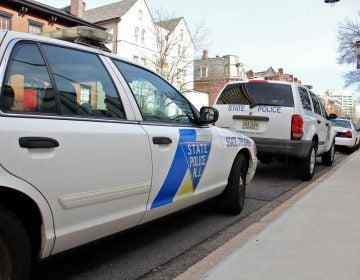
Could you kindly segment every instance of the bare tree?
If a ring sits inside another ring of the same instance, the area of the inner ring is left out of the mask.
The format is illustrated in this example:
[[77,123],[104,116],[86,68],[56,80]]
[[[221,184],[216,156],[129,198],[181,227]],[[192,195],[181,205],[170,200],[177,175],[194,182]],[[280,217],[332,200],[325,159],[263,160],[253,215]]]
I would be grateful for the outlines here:
[[[155,9],[152,13],[155,22],[154,35],[157,46],[157,53],[156,57],[148,58],[148,60],[160,75],[174,85],[176,85],[181,92],[193,90],[193,62],[195,52],[205,45],[205,39],[207,34],[207,30],[204,23],[198,23],[188,26],[186,22],[183,29],[179,30],[177,27],[183,18],[176,17],[174,13],[169,13],[161,9]],[[189,77],[191,73],[191,79],[185,79],[185,76]],[[189,34],[190,38],[186,36]]]
[[[338,40],[339,44],[338,51],[339,55],[337,59],[339,64],[356,64],[357,60],[356,51],[356,41],[360,41],[360,21],[347,19],[342,23],[340,23],[338,31]],[[355,85],[358,91],[360,91],[360,69],[359,69],[349,71],[344,74],[345,86]]]

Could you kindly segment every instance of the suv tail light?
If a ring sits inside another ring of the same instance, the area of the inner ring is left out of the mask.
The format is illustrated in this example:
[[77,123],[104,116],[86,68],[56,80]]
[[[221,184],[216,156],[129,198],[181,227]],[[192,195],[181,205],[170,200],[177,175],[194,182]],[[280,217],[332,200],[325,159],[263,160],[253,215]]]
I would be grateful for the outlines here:
[[352,132],[350,131],[346,131],[344,135],[344,137],[351,138],[352,138]]
[[291,140],[299,140],[303,137],[304,133],[303,128],[303,120],[302,116],[298,115],[294,115],[292,116],[291,129]]

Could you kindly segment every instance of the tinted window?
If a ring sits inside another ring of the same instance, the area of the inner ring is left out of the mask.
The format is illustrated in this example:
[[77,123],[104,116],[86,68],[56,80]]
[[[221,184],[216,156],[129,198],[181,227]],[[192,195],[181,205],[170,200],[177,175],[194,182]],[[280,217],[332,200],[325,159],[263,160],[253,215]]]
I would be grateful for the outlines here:
[[163,122],[188,124],[194,122],[194,115],[189,103],[182,95],[166,82],[156,75],[142,68],[115,60],[114,62],[124,76],[132,91],[137,101],[144,120]]
[[349,121],[348,120],[332,119],[330,120],[333,126],[341,127],[346,128],[351,128],[351,125]]
[[306,110],[312,111],[311,102],[310,103],[310,98],[306,89],[300,87],[298,88],[300,96],[300,97],[302,104],[303,108]]
[[237,83],[235,84],[228,84],[221,94],[216,104],[241,104],[253,106],[256,105],[274,105],[286,107],[293,107],[294,105],[293,99],[292,90],[290,85],[283,84],[267,83]]
[[320,103],[317,97],[311,92],[310,91],[310,95],[313,103],[314,108],[314,112],[320,115],[322,115],[320,105]]
[[13,110],[14,111],[36,112],[55,113],[57,112],[53,88],[50,79],[44,60],[38,48],[35,44],[25,43],[27,44],[20,44],[15,47],[12,53],[7,71],[5,82],[3,86],[0,102],[1,109],[5,111]]
[[53,76],[54,76],[61,103],[61,113],[67,115],[75,115],[114,118],[125,118],[125,114],[123,107],[113,83],[108,73],[103,65],[97,55],[70,49],[46,45],[44,45],[44,50],[48,59]]

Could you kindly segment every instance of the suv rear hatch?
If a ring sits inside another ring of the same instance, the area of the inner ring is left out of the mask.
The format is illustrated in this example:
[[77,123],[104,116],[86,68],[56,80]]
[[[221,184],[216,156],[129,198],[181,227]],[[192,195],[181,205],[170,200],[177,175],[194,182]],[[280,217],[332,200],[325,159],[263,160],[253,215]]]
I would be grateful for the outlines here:
[[278,139],[290,139],[291,135],[291,124],[292,116],[295,111],[291,84],[286,83],[270,82],[263,80],[252,80],[248,82],[229,83],[220,94],[215,106],[219,111],[219,119],[216,124],[217,126],[230,128],[238,131],[250,137],[255,137]]

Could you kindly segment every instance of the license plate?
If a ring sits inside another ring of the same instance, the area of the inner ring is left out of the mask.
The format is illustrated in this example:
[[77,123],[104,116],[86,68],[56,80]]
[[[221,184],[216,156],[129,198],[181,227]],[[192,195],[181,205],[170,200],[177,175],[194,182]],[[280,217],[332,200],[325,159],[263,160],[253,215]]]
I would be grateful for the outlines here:
[[242,123],[242,129],[258,130],[259,129],[259,125],[258,121],[252,120],[243,120]]

